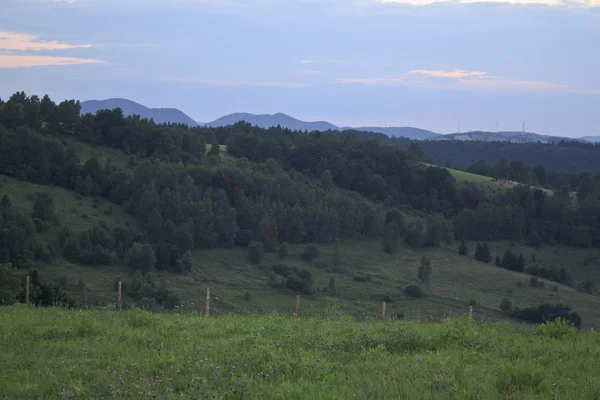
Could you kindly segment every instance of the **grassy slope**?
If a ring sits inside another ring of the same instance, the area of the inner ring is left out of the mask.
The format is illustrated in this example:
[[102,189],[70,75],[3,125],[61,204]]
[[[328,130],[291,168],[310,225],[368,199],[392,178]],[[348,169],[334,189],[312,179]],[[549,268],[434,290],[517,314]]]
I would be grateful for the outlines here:
[[600,336],[597,332],[578,333],[573,329],[553,325],[529,328],[506,324],[474,323],[465,318],[453,319],[433,325],[396,321],[356,321],[350,318],[298,319],[273,315],[263,316],[208,318],[190,315],[155,315],[136,310],[124,312],[92,311],[66,311],[58,309],[27,309],[21,306],[0,308],[0,394],[10,398],[59,398],[79,399],[142,398],[189,399],[208,398],[321,399],[378,398],[423,399],[451,398],[462,399],[596,399],[600,390],[598,347]]
[[[302,313],[316,315],[336,310],[361,316],[378,315],[384,295],[391,296],[394,302],[388,306],[390,313],[403,312],[407,317],[439,320],[447,315],[464,313],[471,299],[477,302],[477,316],[494,320],[503,318],[497,307],[506,296],[518,307],[533,306],[545,301],[555,302],[565,301],[581,314],[585,325],[600,327],[600,298],[575,292],[571,289],[560,285],[558,293],[552,292],[553,283],[547,283],[546,290],[527,288],[528,275],[517,274],[477,262],[470,257],[458,257],[455,248],[419,250],[403,249],[395,257],[384,254],[377,240],[342,243],[344,262],[338,267],[331,264],[332,246],[321,246],[322,257],[311,265],[303,261],[298,255],[302,250],[302,246],[292,246],[292,253],[285,263],[312,271],[317,289],[325,288],[333,275],[336,282],[336,293],[317,293],[312,297],[302,296]],[[214,292],[213,308],[216,313],[246,313],[272,311],[293,312],[295,294],[284,290],[273,290],[266,285],[270,266],[279,262],[274,255],[268,255],[261,268],[248,264],[245,249],[194,250],[194,270],[189,276],[167,275],[186,307],[199,310],[204,306],[205,288],[209,284]],[[101,221],[106,221],[109,226],[126,223],[135,224],[135,220],[120,207],[101,199],[80,198],[76,193],[56,187],[35,185],[5,177],[0,194],[8,194],[17,208],[30,214],[33,203],[31,194],[40,191],[48,191],[53,194],[57,214],[62,224],[77,232],[87,229]],[[57,280],[67,278],[69,292],[81,300],[108,303],[115,301],[114,280],[121,277],[128,282],[130,272],[122,266],[102,267],[88,267],[69,263],[56,256],[54,262],[41,270],[42,275]],[[561,247],[543,248],[536,253],[539,264],[556,268],[567,267],[578,281],[600,278],[600,264],[584,265],[583,260],[590,255],[599,255],[597,250],[577,250]],[[432,258],[434,270],[433,281],[429,296],[420,300],[409,299],[403,293],[404,286],[414,281],[421,256],[425,254]],[[109,158],[114,162],[127,163],[127,158],[123,153],[66,139],[69,146],[74,146],[83,158],[95,156],[104,161]],[[510,243],[499,242],[491,244],[495,255],[503,253]],[[41,235],[44,240],[52,242],[60,228],[56,227]],[[372,275],[374,281],[365,283],[353,281],[353,275]],[[77,284],[80,279],[86,280],[86,289],[80,290]],[[533,249],[523,249],[528,260]],[[113,211],[112,216],[103,213],[111,207]],[[522,281],[525,287],[517,287],[517,281]],[[243,299],[246,293],[251,294],[251,299]]]
[[[460,257],[454,247],[422,250],[403,249],[392,257],[383,252],[378,241],[342,242],[343,264],[336,268],[332,263],[333,246],[321,246],[322,257],[311,265],[300,258],[301,246],[292,246],[289,258],[283,261],[287,265],[310,269],[313,275],[314,287],[320,289],[327,287],[330,277],[335,277],[336,293],[318,293],[312,296],[302,296],[302,314],[321,315],[334,310],[363,317],[379,315],[384,296],[390,296],[394,302],[388,305],[389,314],[403,313],[410,319],[440,320],[447,316],[466,313],[470,300],[476,300],[476,318],[491,320],[500,320],[505,318],[498,308],[503,298],[507,297],[518,307],[536,306],[543,302],[566,302],[583,316],[584,325],[600,327],[600,297],[579,293],[568,287],[547,281],[545,289],[528,287],[529,276],[475,261],[472,257]],[[251,266],[246,259],[246,253],[243,249],[222,250],[199,250],[194,253],[195,266],[191,276],[170,276],[185,303],[184,307],[200,310],[204,304],[205,287],[209,284],[214,297],[211,307],[216,313],[247,313],[275,311],[292,314],[295,306],[295,294],[289,291],[270,289],[267,284],[269,266],[282,261],[270,254],[261,267]],[[415,281],[421,257],[425,254],[432,259],[433,274],[430,292],[424,299],[412,299],[403,294],[406,285]],[[558,248],[565,258],[583,259],[590,251],[570,253],[569,249]],[[548,249],[539,251],[537,257],[540,262],[552,259],[555,255]],[[355,282],[354,275],[372,275],[372,282]],[[492,245],[502,252],[508,247],[508,243],[499,242]],[[247,292],[253,296],[251,300],[242,299]],[[558,291],[552,290],[556,284]]]

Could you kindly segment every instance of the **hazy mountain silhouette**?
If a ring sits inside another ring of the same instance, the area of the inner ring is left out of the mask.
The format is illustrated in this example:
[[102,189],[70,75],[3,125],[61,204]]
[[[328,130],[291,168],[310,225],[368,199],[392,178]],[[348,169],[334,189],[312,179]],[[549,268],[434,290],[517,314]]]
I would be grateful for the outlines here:
[[105,109],[122,108],[124,115],[138,115],[143,118],[153,119],[157,123],[178,123],[185,124],[191,127],[199,126],[199,124],[180,110],[173,108],[149,108],[130,100],[118,98],[111,98],[113,99],[85,101],[81,103],[81,114],[90,113],[95,114],[98,110]]
[[267,128],[275,126],[279,126],[293,130],[307,131],[319,131],[336,130],[338,127],[328,122],[323,121],[311,122],[302,121],[282,113],[270,114],[233,113],[233,114],[227,115],[205,125],[211,127],[231,125],[240,121],[244,121],[263,128]]
[[555,143],[565,140],[570,141],[579,141],[583,139],[543,135],[530,132],[510,131],[491,132],[473,131],[472,132],[456,133],[438,136],[434,139],[439,140],[450,140],[469,141],[467,140],[492,142],[494,141],[501,142],[524,143],[532,142]]

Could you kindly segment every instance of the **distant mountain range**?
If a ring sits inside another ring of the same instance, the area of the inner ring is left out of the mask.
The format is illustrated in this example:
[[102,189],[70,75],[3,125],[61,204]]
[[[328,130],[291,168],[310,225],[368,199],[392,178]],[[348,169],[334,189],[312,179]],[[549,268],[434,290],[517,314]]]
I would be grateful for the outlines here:
[[149,108],[130,100],[117,98],[102,100],[95,100],[85,101],[81,103],[81,114],[89,113],[94,114],[98,111],[104,109],[122,108],[124,115],[138,115],[143,118],[153,119],[157,123],[180,123],[185,124],[191,127],[197,127],[199,124],[180,110],[173,108]]
[[307,122],[299,120],[282,113],[269,114],[234,113],[220,118],[212,122],[206,123],[205,126],[212,127],[225,126],[234,124],[240,121],[245,121],[251,124],[264,128],[269,128],[275,126],[279,126],[293,130],[307,131],[317,131],[338,130],[338,127],[330,123],[323,121],[311,122]]
[[497,132],[484,132],[478,131],[462,133],[440,134],[427,130],[411,127],[340,127],[325,121],[308,122],[297,119],[283,113],[267,114],[236,113],[224,116],[212,122],[202,123],[195,121],[180,110],[173,108],[149,108],[128,99],[114,98],[105,100],[92,100],[81,103],[81,114],[90,113],[95,114],[98,110],[105,109],[121,108],[125,115],[139,115],[143,118],[153,119],[157,123],[180,123],[193,127],[200,126],[215,127],[231,125],[241,121],[265,128],[279,126],[293,130],[306,131],[352,130],[377,133],[392,137],[404,137],[416,140],[460,140],[497,141],[519,143],[535,142],[554,143],[564,140],[576,140],[600,143],[600,136],[585,136],[579,139],[544,135],[528,132],[509,131]]
[[475,131],[471,132],[447,134],[436,137],[435,140],[454,140],[465,141],[469,140],[474,141],[499,142],[526,143],[530,142],[555,143],[565,140],[586,140],[582,138],[580,139],[542,135],[529,132],[510,131],[490,132]]

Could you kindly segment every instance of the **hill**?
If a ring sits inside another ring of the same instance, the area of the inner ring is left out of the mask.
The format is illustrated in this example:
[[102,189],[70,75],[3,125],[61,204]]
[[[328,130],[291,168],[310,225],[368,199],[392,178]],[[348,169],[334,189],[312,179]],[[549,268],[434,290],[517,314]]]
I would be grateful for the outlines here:
[[424,140],[437,138],[443,136],[431,131],[426,130],[412,127],[362,127],[358,128],[347,128],[350,129],[354,129],[359,131],[368,132],[380,133],[385,135],[389,137],[405,137],[410,139],[419,140]]
[[324,121],[311,122],[307,122],[299,120],[282,113],[268,114],[234,113],[220,118],[214,121],[208,123],[204,126],[213,127],[232,125],[238,122],[243,121],[247,122],[253,125],[265,128],[280,126],[283,128],[300,131],[321,131],[334,130],[339,129],[334,125]]
[[600,142],[600,136],[585,136],[580,139],[582,139],[588,141],[597,143]]
[[531,143],[529,142],[556,143],[562,141],[579,141],[580,139],[561,137],[542,135],[529,132],[522,132],[508,131],[494,132],[472,131],[474,132],[457,133],[442,135],[432,138],[436,140],[476,141],[491,142]]
[[[415,143],[406,150],[338,132],[303,134],[280,128],[265,129],[244,124],[214,128],[159,125],[111,111],[81,117],[76,103],[47,104],[37,110],[37,97],[20,96],[0,105],[0,173],[5,174],[0,205],[0,283],[14,280],[17,285],[0,290],[4,302],[24,299],[23,276],[34,276],[34,304],[103,305],[114,303],[116,280],[124,282],[124,302],[153,310],[202,309],[203,287],[210,286],[214,294],[214,314],[280,312],[301,293],[305,313],[316,315],[331,305],[355,316],[370,314],[385,299],[408,318],[439,320],[475,302],[488,319],[508,319],[499,308],[504,297],[521,309],[566,302],[583,320],[583,326],[600,326],[596,310],[600,299],[593,283],[597,276],[597,249],[600,245],[599,195],[592,176],[582,180],[580,201],[573,204],[568,196],[556,196],[521,185],[488,195],[476,185],[463,183],[490,180],[482,176],[423,165],[427,156]],[[520,162],[508,163],[508,174],[531,173]],[[459,255],[456,239],[465,240],[467,257]],[[59,121],[52,107],[61,108]],[[537,311],[527,314],[536,321]]]
[[600,366],[597,354],[598,332],[579,333],[573,328],[554,323],[535,328],[493,323],[476,323],[465,318],[451,318],[440,324],[394,321],[359,321],[336,314],[334,310],[317,319],[274,315],[262,316],[208,318],[192,314],[158,315],[137,310],[122,312],[25,309],[21,307],[0,307],[0,349],[3,367],[0,371],[0,391],[6,398],[55,397],[57,393],[66,398],[122,398],[139,399],[151,397],[212,398],[312,399],[323,398],[400,398],[421,399],[444,398],[521,398],[536,399],[563,398],[592,399],[597,393],[595,373]]
[[102,100],[95,100],[85,101],[81,103],[81,113],[84,114],[88,113],[95,114],[98,110],[107,109],[121,108],[125,116],[134,115],[138,115],[142,118],[152,119],[157,123],[171,123],[184,124],[193,127],[198,126],[198,123],[181,111],[174,108],[149,108],[130,100],[117,98]]

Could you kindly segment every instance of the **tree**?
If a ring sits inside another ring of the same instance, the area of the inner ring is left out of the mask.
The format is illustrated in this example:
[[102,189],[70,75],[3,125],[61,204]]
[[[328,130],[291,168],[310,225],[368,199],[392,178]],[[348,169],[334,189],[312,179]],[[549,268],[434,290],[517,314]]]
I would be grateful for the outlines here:
[[289,253],[289,245],[287,242],[283,242],[280,247],[278,254],[278,258],[280,259],[284,259],[288,257]]
[[54,222],[58,221],[54,208],[53,198],[51,194],[46,192],[36,193],[35,198],[32,215],[32,218],[36,218],[43,221]]
[[504,298],[501,303],[500,306],[500,310],[505,313],[510,313],[512,310],[512,304],[510,300],[506,298]]
[[150,244],[146,244],[134,243],[127,253],[126,258],[127,263],[130,268],[134,270],[139,270],[147,272],[152,270],[155,266],[157,262],[157,258],[153,249]]
[[248,257],[251,262],[256,265],[260,265],[262,262],[264,254],[264,250],[263,243],[261,242],[252,242],[248,247]]
[[383,239],[383,244],[384,252],[388,254],[394,254],[398,250],[399,246],[399,229],[398,225],[394,222],[389,222],[384,226]]
[[335,281],[334,277],[331,277],[328,284],[328,288],[331,292],[335,293]]
[[332,259],[332,263],[337,266],[341,265],[342,259],[342,254],[340,246],[340,240],[338,239],[337,238],[334,244],[334,249]]
[[10,264],[0,264],[0,305],[11,305],[15,303],[21,290],[21,284],[22,278],[16,269]]
[[466,242],[463,240],[462,239],[459,249],[459,255],[465,256],[468,255],[468,248]]
[[431,272],[432,272],[430,259],[425,256],[423,256],[421,260],[421,264],[418,271],[417,279],[419,280],[420,284],[426,287],[429,287],[431,282]]
[[487,243],[480,244],[478,243],[476,248],[475,255],[475,259],[478,261],[488,263],[492,260],[492,254],[490,249]]
[[320,255],[319,247],[313,244],[308,244],[304,249],[301,255],[304,260],[309,261],[313,261],[311,260],[318,258]]
[[208,156],[214,156],[218,157],[220,152],[220,149],[219,144],[216,139],[213,139],[211,142],[210,146],[211,146],[208,154],[210,155]]
[[596,194],[597,188],[596,183],[592,177],[587,176],[582,179],[577,191],[577,198],[580,203],[584,201],[587,198]]
[[193,264],[193,257],[190,251],[188,249],[183,255],[177,262],[177,270],[180,272],[190,272],[192,268]]

